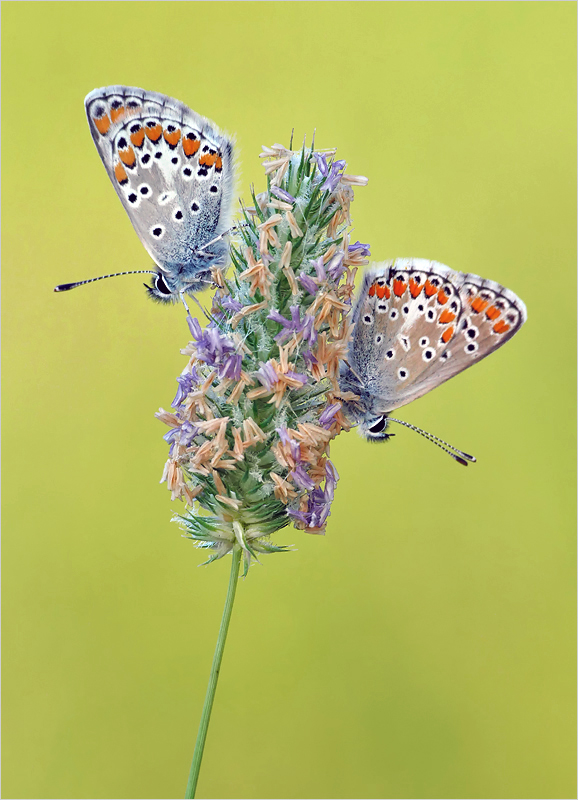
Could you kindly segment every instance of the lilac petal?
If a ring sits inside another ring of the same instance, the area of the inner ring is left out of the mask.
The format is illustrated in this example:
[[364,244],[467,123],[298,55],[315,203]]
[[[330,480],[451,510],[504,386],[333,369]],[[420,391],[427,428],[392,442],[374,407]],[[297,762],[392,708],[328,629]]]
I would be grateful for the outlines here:
[[317,331],[314,324],[315,320],[313,316],[306,314],[304,318],[302,329],[303,339],[311,345],[315,344],[317,340]]
[[287,444],[290,440],[291,442],[291,437],[289,436],[287,428],[283,427],[280,427],[275,429],[278,434],[282,444]]
[[303,522],[303,523],[308,524],[308,519],[304,513],[300,511],[291,509],[287,509],[287,514],[296,518]]
[[370,257],[370,244],[364,244],[359,241],[355,243],[349,245],[349,252],[355,252],[365,257]]
[[292,438],[289,438],[290,447],[291,455],[296,464],[302,463],[301,455],[300,444]]
[[326,280],[326,274],[324,265],[323,261],[323,257],[319,257],[318,259],[312,262],[312,265],[315,269],[317,274],[317,278],[322,281]]
[[289,308],[291,314],[291,318],[292,325],[290,326],[296,330],[301,326],[300,309],[298,305],[294,305]]
[[285,328],[290,324],[289,320],[282,316],[277,309],[273,309],[266,318],[283,325]]
[[199,383],[199,377],[194,366],[191,372],[183,374],[176,378],[179,385],[177,392],[171,406],[174,408],[178,408],[183,402],[194,386]]
[[327,406],[321,414],[319,418],[319,424],[325,428],[329,429],[333,423],[333,419],[341,407],[341,403],[334,403],[334,404]]
[[311,351],[312,350],[307,350],[302,354],[304,359],[307,362],[310,367],[313,365],[318,363],[318,361]]
[[327,458],[326,465],[326,475],[327,481],[333,483],[334,487],[335,486],[340,477],[335,467],[331,461]]
[[296,199],[284,190],[276,186],[271,186],[271,193],[275,195],[279,199],[292,204],[296,202]]
[[302,271],[299,276],[299,280],[305,289],[312,295],[316,294],[318,287],[312,278],[308,276]]
[[315,152],[313,155],[316,160],[318,169],[323,177],[327,177],[328,173],[328,167],[327,163],[326,156],[320,153]]
[[239,311],[243,308],[243,304],[237,300],[233,299],[231,295],[226,295],[220,302],[221,306],[226,310],[232,313],[235,313]]
[[331,278],[334,282],[338,282],[345,270],[345,267],[343,267],[342,263],[344,259],[344,253],[340,252],[333,257],[327,266],[327,272]]
[[240,354],[237,354],[229,356],[219,371],[219,378],[225,378],[239,380],[241,375],[242,356]]
[[302,489],[310,491],[315,488],[315,484],[309,476],[305,471],[301,465],[297,465],[293,471],[289,475],[297,486]]
[[178,427],[174,428],[173,428],[163,435],[163,438],[166,442],[171,443],[177,435],[181,429]]
[[292,379],[297,380],[301,382],[302,386],[306,385],[308,381],[307,375],[295,372],[289,369],[285,374]]
[[187,322],[191,333],[196,340],[200,339],[202,335],[202,331],[199,323],[197,319],[193,318],[189,315],[187,318]]
[[265,363],[261,362],[261,368],[256,372],[256,376],[263,386],[270,390],[275,383],[276,383],[278,379],[277,374],[270,362]]
[[330,173],[321,187],[322,190],[328,190],[332,192],[334,191],[341,178],[342,173],[347,163],[341,159],[332,163]]

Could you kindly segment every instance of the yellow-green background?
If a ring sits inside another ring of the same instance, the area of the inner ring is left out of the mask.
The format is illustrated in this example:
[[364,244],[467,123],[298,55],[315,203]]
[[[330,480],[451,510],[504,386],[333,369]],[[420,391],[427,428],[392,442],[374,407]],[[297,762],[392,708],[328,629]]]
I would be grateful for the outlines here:
[[150,265],[105,174],[84,118],[83,97],[95,87],[121,82],[171,94],[236,134],[242,163],[241,192],[264,185],[259,146],[316,132],[319,147],[337,146],[350,172],[370,176],[354,202],[355,238],[371,243],[374,258],[423,256],[500,281],[518,293],[528,305],[529,323],[507,347],[399,414],[477,455],[479,463],[465,470],[416,435],[400,429],[390,445],[371,446],[351,432],[331,446],[341,477],[326,538],[285,529],[276,540],[297,545],[297,552],[264,558],[239,588],[198,794],[209,798],[565,798],[575,796],[574,683],[575,4],[554,2],[342,3],[5,2],[2,7],[4,440],[3,624],[3,796],[17,798],[153,798],[182,797],[228,578],[228,561],[198,570],[202,555],[179,535],[166,487],[158,485],[167,449],[153,412],[173,399],[188,333],[182,309],[152,305],[135,275],[55,296],[55,283]]

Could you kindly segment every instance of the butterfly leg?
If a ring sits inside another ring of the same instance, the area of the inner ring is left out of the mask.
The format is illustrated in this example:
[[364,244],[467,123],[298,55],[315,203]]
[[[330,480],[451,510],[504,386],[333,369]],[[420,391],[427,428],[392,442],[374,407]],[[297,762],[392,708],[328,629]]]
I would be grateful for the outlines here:
[[180,298],[184,306],[188,316],[190,316],[190,310],[188,305],[184,297],[184,290],[181,290],[179,293]]
[[[212,321],[212,318],[207,312],[195,295],[190,295],[194,301],[198,306],[202,313],[206,318],[207,320]],[[190,316],[190,310],[186,301],[184,297],[184,290],[180,290],[179,294],[182,302],[187,312],[187,315]]]
[[205,256],[209,256],[214,255],[205,250],[212,245],[224,239],[224,238],[232,233],[236,232],[242,227],[249,227],[248,223],[243,222],[237,224],[218,236],[213,239],[204,245],[200,250],[196,251],[199,255]]

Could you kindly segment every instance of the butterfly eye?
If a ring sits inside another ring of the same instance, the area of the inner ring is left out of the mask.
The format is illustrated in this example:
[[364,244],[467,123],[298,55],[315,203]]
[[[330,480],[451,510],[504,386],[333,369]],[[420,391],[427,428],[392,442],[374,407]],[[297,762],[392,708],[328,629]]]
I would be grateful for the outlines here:
[[155,281],[155,288],[162,294],[171,295],[172,293],[164,280],[163,275],[157,274]]
[[373,434],[381,433],[385,429],[386,425],[386,417],[381,417],[376,423],[368,428],[369,432]]

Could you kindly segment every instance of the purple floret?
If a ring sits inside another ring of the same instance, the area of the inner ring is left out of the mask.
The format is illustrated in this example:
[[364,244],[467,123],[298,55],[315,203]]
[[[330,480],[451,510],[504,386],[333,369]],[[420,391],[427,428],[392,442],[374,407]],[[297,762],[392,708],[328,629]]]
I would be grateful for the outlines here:
[[323,428],[329,429],[333,423],[335,416],[341,407],[341,403],[335,403],[326,407],[319,417],[319,423]]
[[356,243],[350,244],[348,249],[350,253],[357,253],[364,257],[370,257],[370,245],[362,243],[358,241]]
[[176,379],[179,385],[176,396],[171,404],[172,408],[177,408],[181,406],[187,396],[192,390],[193,386],[200,384],[200,379],[194,366],[191,371],[181,375]]
[[334,492],[339,476],[332,463],[327,459],[326,466],[326,473],[325,488],[316,487],[308,493],[307,499],[308,503],[306,512],[288,509],[288,514],[298,519],[302,522],[309,528],[318,528],[322,527],[330,514],[331,504],[334,497]]
[[276,186],[271,186],[271,193],[279,199],[292,204],[296,202],[296,199],[284,190]]
[[211,366],[217,367],[219,378],[239,379],[241,371],[242,356],[235,352],[235,343],[228,337],[220,333],[216,326],[210,324],[203,330],[196,319],[189,316],[187,320],[192,334],[196,341],[196,351],[197,358]]
[[318,291],[318,287],[314,280],[303,272],[301,272],[299,276],[299,281],[308,292],[313,295]]
[[301,321],[299,305],[290,306],[291,317],[290,321],[284,317],[276,310],[271,311],[267,318],[280,324],[284,327],[274,338],[278,343],[282,343],[290,339],[294,333],[302,333],[304,341],[307,341],[311,345],[315,343],[317,339],[317,332],[314,326],[314,318],[306,313]]

